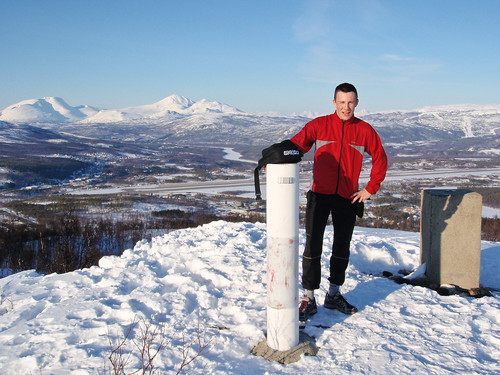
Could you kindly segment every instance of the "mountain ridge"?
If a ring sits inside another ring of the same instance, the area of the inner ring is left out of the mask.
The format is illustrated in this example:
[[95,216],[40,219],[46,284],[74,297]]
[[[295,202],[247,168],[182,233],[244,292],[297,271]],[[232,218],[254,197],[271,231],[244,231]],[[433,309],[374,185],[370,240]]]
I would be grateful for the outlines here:
[[[216,101],[210,101],[206,99],[195,101],[177,94],[172,94],[154,103],[114,109],[104,109],[86,105],[71,106],[61,97],[45,97],[38,99],[27,99],[11,105],[0,111],[0,120],[15,123],[55,123],[73,121],[78,121],[86,123],[116,122],[134,120],[160,119],[164,117],[169,118],[211,113],[226,114],[243,114],[264,117],[296,117],[309,118],[316,117],[318,114],[309,113],[305,115],[292,114],[284,115],[275,113],[271,114],[254,114],[243,111],[233,106]],[[373,117],[378,115],[397,114],[407,115],[413,113],[424,115],[434,114],[441,112],[451,113],[456,112],[466,112],[471,115],[480,114],[496,114],[500,116],[500,104],[454,104],[446,105],[426,106],[411,110],[389,110],[370,112],[363,110],[357,112],[357,117]]]
[[[255,114],[247,113],[229,105],[205,99],[196,102],[182,96],[174,94],[154,103],[113,110],[104,110],[88,106],[71,107],[62,98],[50,97],[39,99],[31,99],[17,103],[0,112],[0,120],[16,123],[26,123],[59,132],[120,142],[166,142],[182,144],[253,145],[266,145],[291,137],[312,118],[294,115],[287,116]],[[440,143],[441,149],[448,144],[462,142],[462,150],[472,147],[490,149],[500,148],[500,104],[486,105],[458,105],[427,107],[409,111],[398,110],[369,113],[361,111],[355,115],[371,124],[379,133],[384,143],[398,144],[404,148],[411,143],[425,142]]]
[[60,123],[71,122],[94,123],[105,123],[145,119],[156,119],[164,117],[171,118],[186,116],[195,114],[214,113],[244,113],[240,110],[227,104],[205,99],[196,102],[183,96],[173,94],[154,103],[117,109],[101,109],[85,105],[71,106],[63,99],[59,97],[45,97],[38,99],[27,99],[9,106],[0,111],[0,120],[15,123]]

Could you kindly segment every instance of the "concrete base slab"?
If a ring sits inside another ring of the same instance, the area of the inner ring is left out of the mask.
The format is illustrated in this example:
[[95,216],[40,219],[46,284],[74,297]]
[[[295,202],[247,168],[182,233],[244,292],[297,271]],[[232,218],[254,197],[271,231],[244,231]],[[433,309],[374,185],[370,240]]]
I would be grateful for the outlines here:
[[250,352],[255,355],[261,356],[270,361],[285,364],[298,362],[301,358],[302,354],[315,356],[318,353],[319,349],[315,344],[315,339],[304,332],[300,330],[299,335],[299,344],[295,347],[286,351],[281,351],[273,349],[269,347],[266,340],[259,342]]

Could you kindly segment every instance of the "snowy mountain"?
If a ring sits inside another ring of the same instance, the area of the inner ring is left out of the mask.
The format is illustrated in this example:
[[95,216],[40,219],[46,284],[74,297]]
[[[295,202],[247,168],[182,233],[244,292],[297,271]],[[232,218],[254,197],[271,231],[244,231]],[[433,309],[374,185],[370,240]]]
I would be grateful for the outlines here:
[[72,107],[60,98],[48,97],[40,99],[32,99],[19,102],[6,108],[0,112],[0,120],[16,123],[60,123],[71,122],[94,123],[109,123],[127,121],[168,118],[170,119],[188,115],[211,113],[241,113],[241,111],[228,105],[204,99],[196,102],[179,95],[171,95],[155,103],[151,104],[118,109],[99,109],[87,106]]
[[[500,266],[500,243],[482,241],[481,285],[494,289],[492,297],[473,298],[456,295],[443,296],[427,288],[403,284],[378,276],[384,271],[415,270],[419,265],[419,233],[355,227],[352,243],[351,260],[342,292],[360,311],[351,316],[325,309],[321,303],[329,284],[324,271],[318,296],[318,312],[307,325],[305,332],[316,340],[319,351],[316,356],[304,356],[296,363],[284,365],[255,356],[249,351],[266,337],[266,229],[264,223],[234,223],[218,221],[197,228],[177,230],[148,242],[144,240],[118,257],[103,257],[97,266],[63,274],[41,275],[32,270],[19,273],[0,279],[0,373],[4,375],[31,374],[96,374],[110,368],[110,346],[115,349],[122,339],[122,359],[127,359],[125,373],[142,370],[139,350],[146,323],[153,319],[150,332],[159,334],[153,343],[152,350],[163,336],[168,342],[153,361],[159,373],[176,373],[182,361],[183,346],[192,343],[191,356],[198,349],[197,337],[202,343],[209,343],[209,350],[189,365],[182,373],[202,374],[404,374],[500,374],[500,280],[498,270]],[[331,248],[332,230],[329,226],[325,234],[325,248]],[[299,237],[301,249],[306,239],[302,229]],[[323,271],[328,268],[328,256],[322,258]],[[123,339],[130,328],[132,334]]]
[[433,130],[444,134],[454,135],[463,138],[481,137],[485,136],[494,137],[500,136],[500,105],[453,105],[447,106],[426,107],[412,111],[391,111],[368,114],[361,117],[379,129],[394,131],[405,131],[412,139],[412,134],[414,135],[420,132],[423,134],[427,130]]
[[182,96],[176,95],[172,95],[153,104],[131,107],[118,110],[102,110],[92,116],[86,118],[81,122],[88,123],[110,123],[128,121],[137,121],[171,119],[179,118],[190,115],[215,113],[236,114],[242,112],[233,107],[217,102],[209,101],[205,99],[195,102]]
[[43,122],[52,123],[56,123],[70,121],[78,121],[94,115],[99,111],[97,109],[89,106],[83,106],[73,107],[67,104],[62,98],[52,97],[47,97],[40,99],[31,99],[22,101],[6,108],[0,112],[0,120],[16,123],[39,123]]
[[[119,142],[164,142],[180,144],[201,145],[213,144],[230,146],[239,145],[263,146],[288,138],[297,133],[310,118],[299,116],[266,115],[246,113],[228,105],[204,99],[196,102],[180,95],[172,95],[155,103],[119,109],[104,109],[100,110],[86,106],[72,107],[59,98],[48,98],[24,101],[8,107],[0,112],[0,120],[16,123],[31,123],[43,128],[55,131]],[[500,149],[500,105],[462,105],[427,107],[410,111],[388,111],[373,113],[360,112],[359,117],[367,121],[377,129],[384,143],[390,147],[404,149],[408,155],[408,148],[417,145],[427,147],[426,152],[440,150],[444,152],[451,150],[455,152],[469,150],[494,154]]]

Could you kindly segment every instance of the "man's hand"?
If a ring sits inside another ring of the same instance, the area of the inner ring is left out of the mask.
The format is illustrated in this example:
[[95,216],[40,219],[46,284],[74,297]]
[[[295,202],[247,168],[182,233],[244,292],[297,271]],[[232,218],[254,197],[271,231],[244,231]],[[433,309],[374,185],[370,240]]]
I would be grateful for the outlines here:
[[357,201],[362,202],[364,202],[370,198],[372,194],[370,194],[366,189],[362,189],[364,190],[358,191],[351,196],[350,198],[352,199],[352,203],[356,203]]

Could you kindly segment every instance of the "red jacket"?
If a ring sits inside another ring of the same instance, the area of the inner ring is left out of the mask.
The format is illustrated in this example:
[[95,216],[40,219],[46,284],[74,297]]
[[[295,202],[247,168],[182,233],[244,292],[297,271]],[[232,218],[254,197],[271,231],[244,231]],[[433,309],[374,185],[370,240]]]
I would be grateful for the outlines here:
[[290,140],[305,154],[315,144],[315,149],[313,173],[313,192],[325,194],[337,194],[345,198],[350,198],[358,189],[358,180],[362,167],[363,155],[365,151],[372,156],[372,165],[369,182],[365,189],[371,194],[375,194],[380,189],[380,183],[384,180],[387,169],[387,158],[379,136],[375,130],[367,123],[355,117],[343,122],[335,113],[330,115],[319,117],[307,123],[301,131]]

